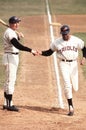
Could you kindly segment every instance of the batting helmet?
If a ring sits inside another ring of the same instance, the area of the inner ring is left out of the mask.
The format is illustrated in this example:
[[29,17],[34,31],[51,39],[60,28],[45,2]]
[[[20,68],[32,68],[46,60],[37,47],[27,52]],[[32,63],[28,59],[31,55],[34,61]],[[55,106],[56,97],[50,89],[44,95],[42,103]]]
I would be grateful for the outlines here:
[[9,18],[9,23],[14,24],[20,22],[21,20],[15,16],[13,16]]
[[68,25],[63,25],[60,29],[60,33],[64,35],[69,33],[70,31],[70,29]]

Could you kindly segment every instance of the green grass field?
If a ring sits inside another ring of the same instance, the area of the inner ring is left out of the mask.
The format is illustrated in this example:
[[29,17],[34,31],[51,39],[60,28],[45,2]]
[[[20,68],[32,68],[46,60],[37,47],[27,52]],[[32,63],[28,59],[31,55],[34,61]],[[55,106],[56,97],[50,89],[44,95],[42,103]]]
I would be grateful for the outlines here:
[[[47,14],[46,9],[45,2],[46,4],[45,0],[0,0],[0,19],[2,19],[6,22],[8,22],[8,18],[11,16],[15,15],[19,17],[34,15],[40,15]],[[75,14],[73,15],[78,14],[86,14],[86,0],[67,0],[69,1],[65,0],[49,0],[50,10],[51,10],[51,14]],[[2,39],[3,33],[5,29],[5,26],[4,29],[2,25],[0,25],[0,75],[1,73],[0,80],[0,86],[2,86],[4,81],[4,69],[2,65],[2,54],[3,50],[2,41],[3,43]],[[85,41],[86,41],[86,33],[78,33],[77,35]],[[83,67],[85,75],[86,77],[86,66],[84,67]]]
[[86,14],[86,0],[49,0],[50,5],[52,14]]

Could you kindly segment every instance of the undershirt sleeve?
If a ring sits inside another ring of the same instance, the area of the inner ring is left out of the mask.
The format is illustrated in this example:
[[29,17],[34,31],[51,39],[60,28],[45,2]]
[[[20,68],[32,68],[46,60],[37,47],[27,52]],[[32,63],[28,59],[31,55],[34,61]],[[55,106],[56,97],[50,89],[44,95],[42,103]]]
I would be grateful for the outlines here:
[[84,48],[82,50],[83,57],[85,57],[86,59],[86,47],[84,45]]
[[14,38],[11,40],[11,44],[18,49],[22,51],[26,51],[31,52],[32,49],[22,45],[21,42],[20,44],[16,38]]
[[42,51],[42,55],[44,56],[48,56],[52,55],[54,51],[53,52],[50,48],[49,50]]

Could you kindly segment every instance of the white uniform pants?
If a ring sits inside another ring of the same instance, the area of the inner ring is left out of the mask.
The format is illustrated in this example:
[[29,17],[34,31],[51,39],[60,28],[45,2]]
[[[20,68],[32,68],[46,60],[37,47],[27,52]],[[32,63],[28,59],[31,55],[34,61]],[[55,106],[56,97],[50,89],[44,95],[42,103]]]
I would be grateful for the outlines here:
[[16,78],[17,70],[19,62],[19,56],[18,55],[10,54],[4,54],[3,59],[3,63],[5,67],[6,77],[4,87],[4,92],[6,92],[8,94],[13,94],[14,90],[14,86],[16,81]]
[[78,91],[78,66],[77,61],[70,62],[60,61],[60,67],[62,74],[64,82],[64,86],[65,94],[66,98],[68,99],[72,98],[72,86],[74,90],[77,91]]

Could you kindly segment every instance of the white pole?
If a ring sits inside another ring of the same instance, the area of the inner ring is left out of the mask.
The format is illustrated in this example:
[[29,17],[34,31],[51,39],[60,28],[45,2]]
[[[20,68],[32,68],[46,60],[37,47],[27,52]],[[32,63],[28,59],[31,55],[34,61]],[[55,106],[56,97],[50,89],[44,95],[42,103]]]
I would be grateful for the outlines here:
[[[62,96],[62,92],[60,84],[59,73],[59,71],[57,61],[56,52],[53,53],[54,65],[56,77],[57,88],[58,90],[57,89],[58,93],[58,100],[59,106],[60,108],[64,108]],[[46,4],[48,17],[49,22],[50,26],[50,32],[52,43],[54,40],[54,35],[53,26],[51,25],[52,21],[51,14],[50,13],[49,4],[48,0],[46,0]]]

